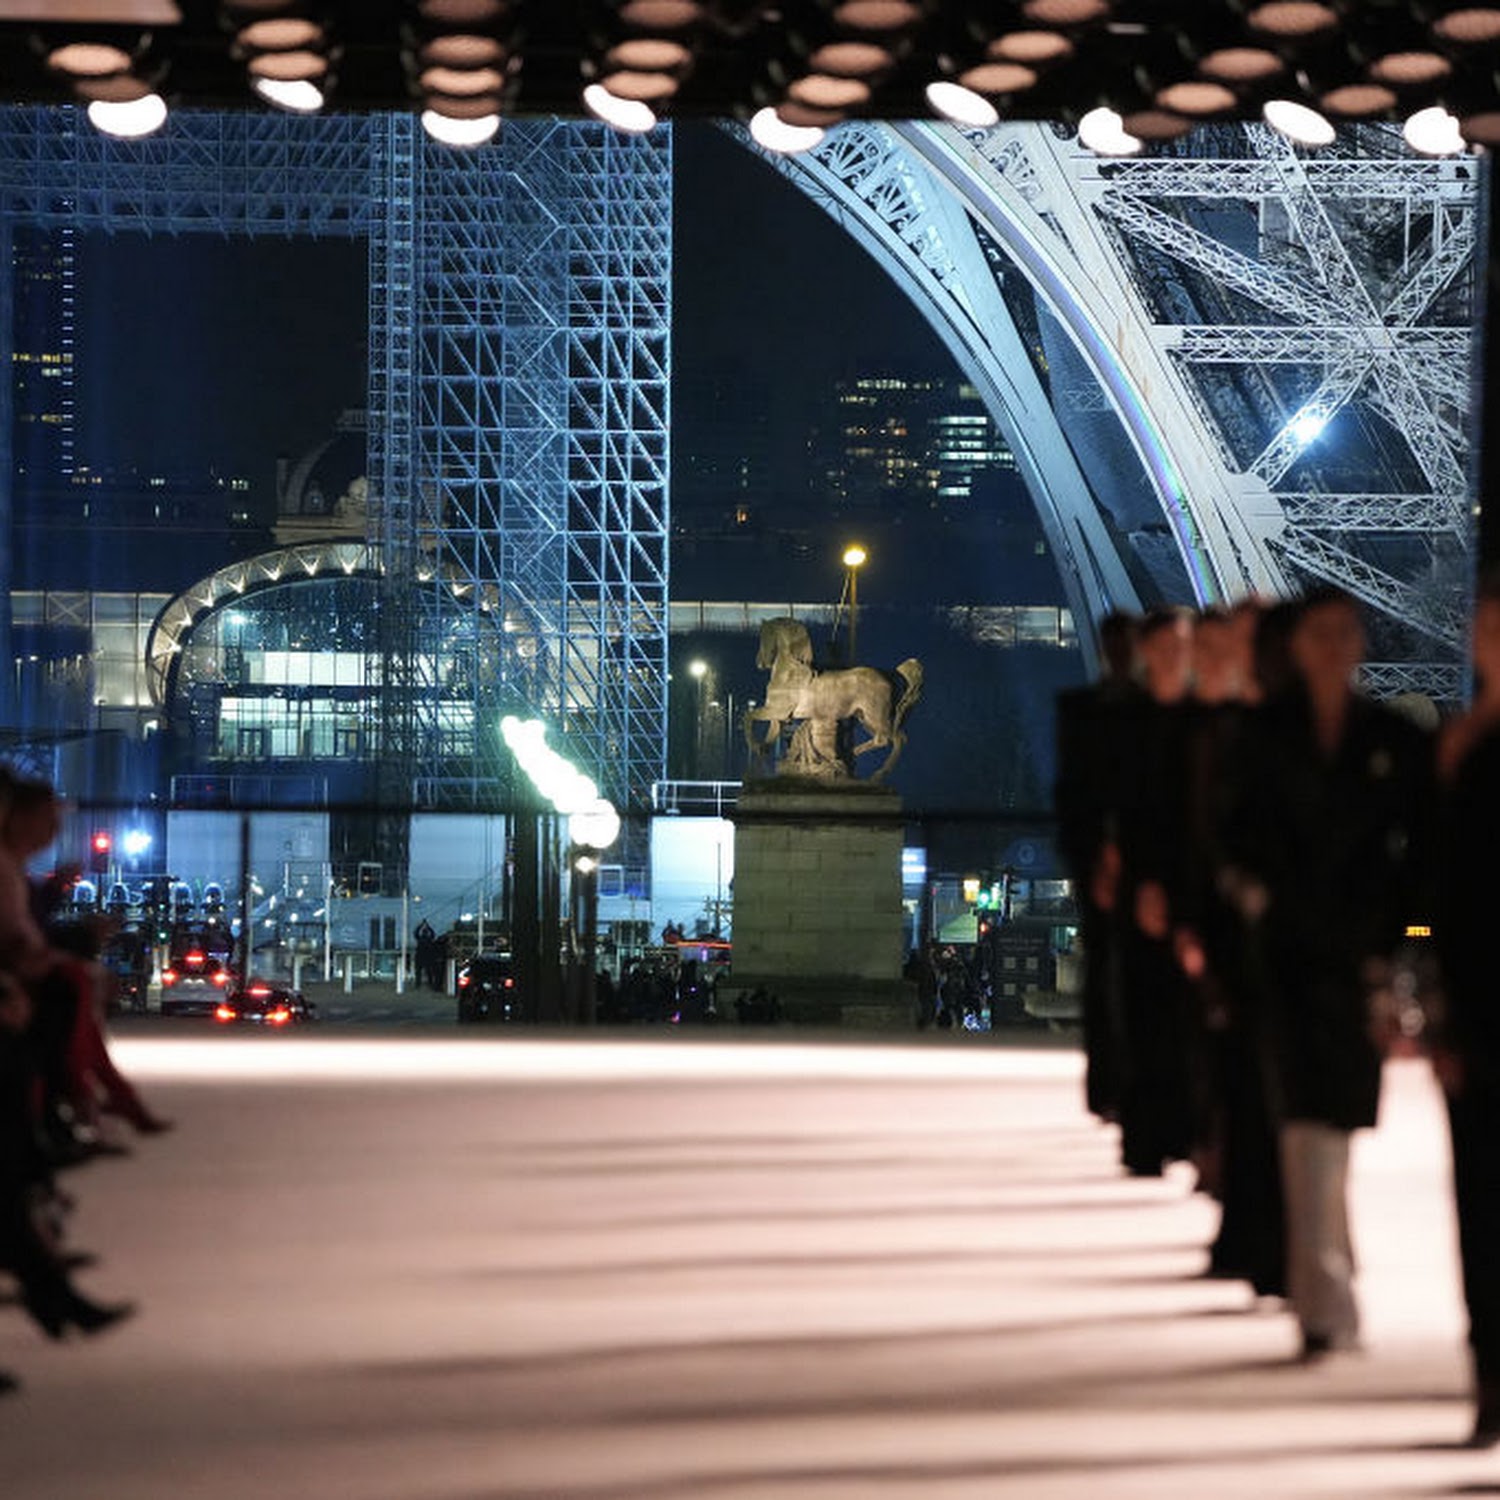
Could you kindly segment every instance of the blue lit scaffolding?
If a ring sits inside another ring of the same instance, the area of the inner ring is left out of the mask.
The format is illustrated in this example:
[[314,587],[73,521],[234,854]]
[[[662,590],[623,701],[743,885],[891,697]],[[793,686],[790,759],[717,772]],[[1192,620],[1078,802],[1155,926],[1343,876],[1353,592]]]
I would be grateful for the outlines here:
[[[369,541],[381,559],[378,752],[380,797],[389,807],[480,807],[505,801],[507,770],[497,720],[510,707],[550,719],[613,800],[641,806],[664,769],[666,702],[668,414],[671,184],[667,133],[627,140],[594,123],[511,121],[496,143],[470,154],[429,144],[410,115],[313,118],[176,112],[159,136],[129,144],[97,135],[74,109],[0,108],[0,223],[115,231],[364,237],[370,246]],[[9,421],[0,422],[0,476],[12,474]],[[9,367],[9,326],[0,335],[0,359]]]

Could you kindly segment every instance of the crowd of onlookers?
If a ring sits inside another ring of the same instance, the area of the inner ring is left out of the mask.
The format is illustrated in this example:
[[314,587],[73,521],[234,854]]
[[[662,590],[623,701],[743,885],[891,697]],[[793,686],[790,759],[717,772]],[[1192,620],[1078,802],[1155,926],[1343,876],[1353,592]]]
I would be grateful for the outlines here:
[[1057,803],[1064,851],[1079,890],[1089,1109],[1119,1126],[1124,1170],[1150,1177],[1174,1161],[1191,1162],[1222,1210],[1206,1274],[1244,1280],[1265,1297],[1285,1297],[1300,1326],[1302,1357],[1311,1361],[1360,1345],[1360,1319],[1346,1200],[1350,1133],[1375,1124],[1385,1055],[1420,1032],[1447,1093],[1476,1398],[1475,1443],[1500,1441],[1500,1009],[1492,975],[1500,817],[1500,580],[1481,581],[1474,622],[1475,704],[1446,722],[1425,697],[1376,703],[1357,688],[1367,640],[1357,601],[1325,587],[1290,602],[1110,617],[1101,631],[1102,679],[1060,699]]
[[[110,1059],[103,1023],[111,978],[97,959],[105,929],[101,920],[76,916],[67,898],[77,871],[60,870],[43,881],[27,880],[27,863],[55,843],[62,810],[51,786],[0,771],[0,1268],[15,1282],[19,1305],[45,1335],[59,1340],[73,1332],[95,1334],[132,1315],[131,1304],[97,1302],[75,1286],[74,1275],[97,1257],[68,1243],[67,1227],[74,1200],[60,1185],[60,1175],[98,1157],[127,1154],[106,1129],[105,1115],[119,1116],[144,1135],[165,1131],[171,1123],[152,1112]],[[18,1388],[17,1378],[0,1370],[0,1394]]]

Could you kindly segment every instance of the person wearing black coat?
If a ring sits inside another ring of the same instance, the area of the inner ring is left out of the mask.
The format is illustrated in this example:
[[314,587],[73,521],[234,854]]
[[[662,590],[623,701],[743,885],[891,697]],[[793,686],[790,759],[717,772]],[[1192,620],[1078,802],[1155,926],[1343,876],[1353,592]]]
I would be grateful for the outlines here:
[[1434,929],[1444,1001],[1432,1058],[1447,1097],[1463,1290],[1469,1321],[1475,1403],[1471,1444],[1486,1447],[1500,1441],[1500,1171],[1500,1004],[1495,981],[1495,920],[1500,907],[1500,871],[1494,848],[1500,821],[1500,575],[1480,580],[1471,641],[1479,688],[1472,711],[1448,725],[1438,747],[1442,808]]
[[1082,1024],[1086,1063],[1085,1099],[1088,1110],[1103,1120],[1118,1117],[1121,1060],[1118,915],[1115,896],[1120,791],[1116,783],[1125,711],[1143,695],[1132,679],[1136,619],[1118,612],[1103,619],[1099,630],[1103,672],[1099,682],[1058,695],[1056,714],[1057,776],[1054,791],[1060,846],[1073,882],[1083,956]]
[[1298,683],[1263,709],[1247,738],[1242,800],[1235,813],[1225,880],[1243,914],[1255,921],[1265,983],[1262,1005],[1267,1085],[1279,1136],[1286,1212],[1288,1293],[1302,1332],[1304,1358],[1359,1346],[1359,1311],[1353,1288],[1354,1258],[1346,1212],[1350,1134],[1376,1124],[1383,1058],[1372,1017],[1371,984],[1401,944],[1407,923],[1426,919],[1428,856],[1434,809],[1430,747],[1421,729],[1356,692],[1353,680],[1365,650],[1357,603],[1337,589],[1319,589],[1303,599],[1289,642]]

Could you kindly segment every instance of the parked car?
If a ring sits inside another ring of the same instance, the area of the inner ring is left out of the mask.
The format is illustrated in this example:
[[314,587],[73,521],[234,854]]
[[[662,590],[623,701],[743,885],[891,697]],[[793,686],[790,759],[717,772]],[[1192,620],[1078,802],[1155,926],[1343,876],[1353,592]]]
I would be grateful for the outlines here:
[[198,947],[190,947],[162,970],[160,1009],[161,1015],[212,1015],[223,996],[233,987],[235,975],[226,962]]
[[305,1024],[315,1019],[315,1007],[297,990],[268,980],[252,977],[247,983],[235,987],[221,999],[214,1011],[215,1019],[223,1024],[244,1024],[280,1029],[290,1025]]
[[476,955],[462,965],[457,974],[457,1019],[460,1024],[484,1022],[520,1022],[523,1018],[521,997],[517,989],[513,958],[509,953],[485,952]]

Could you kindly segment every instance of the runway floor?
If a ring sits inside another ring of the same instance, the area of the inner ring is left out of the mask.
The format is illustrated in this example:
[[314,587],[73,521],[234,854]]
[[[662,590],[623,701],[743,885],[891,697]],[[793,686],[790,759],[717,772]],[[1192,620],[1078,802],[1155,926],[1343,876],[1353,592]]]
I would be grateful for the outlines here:
[[0,1308],[0,1366],[23,1377],[24,1393],[0,1402],[0,1493],[8,1500],[304,1500],[634,1500],[959,1500],[1500,1495],[1500,1455],[1461,1450],[1468,1417],[1442,1106],[1423,1063],[1390,1065],[1383,1122],[1355,1151],[1356,1224],[1368,1352],[1299,1367],[1292,1321],[1239,1286],[1196,1279],[1215,1212],[1180,1176],[1153,1183],[1119,1177],[1113,1132],[1083,1115],[1076,1054],[954,1038],[924,1046],[747,1039],[577,1040],[339,1036],[283,1037],[128,1035],[116,1055],[179,1129],[69,1176],[80,1204],[73,1237],[106,1257],[79,1280],[94,1295],[139,1298],[140,1317],[94,1341],[48,1345],[14,1307]]

